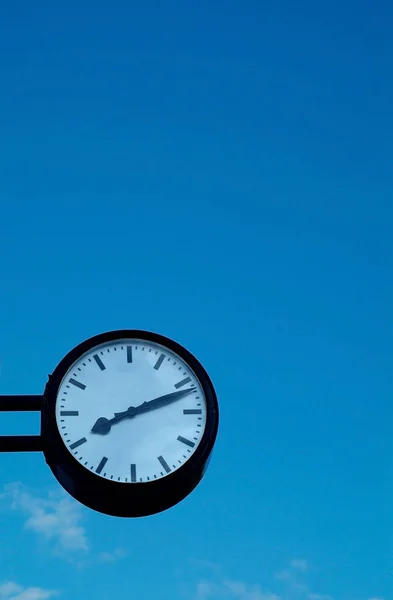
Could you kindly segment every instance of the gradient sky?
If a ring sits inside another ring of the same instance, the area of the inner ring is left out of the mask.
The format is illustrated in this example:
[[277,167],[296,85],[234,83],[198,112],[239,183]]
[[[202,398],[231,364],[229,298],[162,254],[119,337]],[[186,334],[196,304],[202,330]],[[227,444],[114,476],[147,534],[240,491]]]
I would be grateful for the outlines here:
[[[119,328],[149,329],[176,339],[199,357],[215,383],[221,407],[221,425],[213,458],[203,483],[182,504],[162,514],[139,520],[121,520],[93,513],[62,493],[40,454],[0,456],[0,600],[115,598],[175,600],[393,600],[392,296],[393,85],[391,76],[393,11],[391,2],[232,1],[68,2],[3,2],[0,19],[0,393],[42,393],[48,374],[71,348],[90,335]],[[1,415],[0,434],[39,432],[38,415]]]

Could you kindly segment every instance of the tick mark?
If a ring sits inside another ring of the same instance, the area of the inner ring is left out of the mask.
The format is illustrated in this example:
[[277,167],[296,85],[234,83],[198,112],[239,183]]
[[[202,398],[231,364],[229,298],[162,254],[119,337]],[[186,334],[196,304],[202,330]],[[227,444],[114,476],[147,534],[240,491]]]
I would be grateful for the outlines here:
[[105,370],[105,366],[102,361],[100,357],[96,354],[92,356],[101,370]]
[[177,439],[179,441],[187,445],[187,446],[194,447],[195,445],[195,443],[181,436],[178,436]]
[[177,388],[177,389],[185,385],[191,381],[191,379],[192,378],[188,377],[184,379],[176,384],[175,383],[175,388]]
[[70,445],[70,447],[72,450],[78,447],[87,441],[88,440],[84,437]]
[[154,366],[154,369],[158,370],[160,367],[165,358],[165,355],[163,354],[161,354],[156,363]]
[[103,468],[108,460],[108,458],[104,456],[101,460],[96,470],[96,473],[100,474],[103,469]]
[[61,411],[60,414],[60,416],[79,416],[79,411]]
[[131,473],[131,482],[136,482],[136,464],[132,464],[130,465]]
[[187,415],[196,414],[202,414],[202,410],[200,409],[184,409],[183,412],[183,414]]
[[171,470],[169,466],[165,460],[162,456],[159,456],[158,459],[162,466],[166,472],[167,473],[169,473]]
[[132,363],[132,346],[130,345],[128,346],[127,347],[127,363]]
[[86,385],[85,385],[78,381],[72,378],[70,380],[69,378],[69,383],[70,383],[79,388],[83,390],[86,388]]

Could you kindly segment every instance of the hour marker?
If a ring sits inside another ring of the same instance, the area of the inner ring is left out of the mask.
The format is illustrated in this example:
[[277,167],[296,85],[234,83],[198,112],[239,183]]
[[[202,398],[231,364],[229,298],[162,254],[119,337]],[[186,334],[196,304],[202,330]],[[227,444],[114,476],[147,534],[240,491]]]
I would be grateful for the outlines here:
[[92,356],[95,360],[97,364],[101,370],[105,370],[105,366],[102,361],[100,357],[96,354]]
[[60,416],[79,416],[79,411],[61,411],[60,414]]
[[158,459],[164,469],[168,474],[171,470],[169,466],[165,460],[162,456],[159,456]]
[[188,377],[176,384],[175,385],[175,386],[177,389],[185,385],[191,381],[191,379],[192,378]]
[[160,367],[165,358],[165,355],[163,354],[161,354],[156,363],[154,366],[154,369],[158,370]]
[[136,482],[136,464],[132,464],[130,465],[131,473],[131,482]]
[[128,346],[127,347],[127,361],[128,363],[132,363],[132,346],[130,345]]
[[86,388],[86,385],[85,385],[78,381],[72,378],[70,380],[69,378],[69,383],[70,383],[79,388],[83,390]]
[[178,436],[177,440],[191,447],[194,447],[195,445],[195,443],[181,436]]
[[108,460],[108,458],[104,456],[100,462],[96,470],[96,473],[100,474],[102,471],[105,465]]
[[200,409],[184,409],[183,412],[183,414],[187,415],[196,414],[202,414],[202,410]]
[[87,441],[86,438],[81,438],[81,439],[77,441],[70,445],[70,447],[72,450],[78,447]]

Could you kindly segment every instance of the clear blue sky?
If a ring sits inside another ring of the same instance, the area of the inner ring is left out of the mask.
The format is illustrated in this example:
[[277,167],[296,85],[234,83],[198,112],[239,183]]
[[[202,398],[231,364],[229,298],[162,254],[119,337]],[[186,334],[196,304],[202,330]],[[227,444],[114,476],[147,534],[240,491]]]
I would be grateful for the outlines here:
[[[48,374],[71,348],[90,335],[117,328],[146,328],[176,339],[199,357],[215,383],[221,406],[221,426],[214,455],[205,479],[190,497],[169,512],[142,520],[116,520],[89,511],[62,494],[41,455],[2,455],[0,471],[0,600],[17,600],[126,598],[172,600],[364,600],[393,598],[393,444],[391,303],[393,154],[392,7],[390,2],[193,1],[31,2],[4,2],[0,22],[0,393],[41,393]],[[38,433],[37,415],[1,415],[0,433]]]

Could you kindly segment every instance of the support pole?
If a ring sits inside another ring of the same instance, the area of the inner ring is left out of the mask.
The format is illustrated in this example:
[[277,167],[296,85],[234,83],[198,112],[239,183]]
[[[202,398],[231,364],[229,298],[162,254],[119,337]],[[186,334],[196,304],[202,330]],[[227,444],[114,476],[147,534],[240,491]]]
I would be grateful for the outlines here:
[[[0,412],[41,412],[43,395],[0,395]],[[7,452],[35,452],[42,451],[42,440],[40,435],[22,435],[18,436],[0,436],[0,453]]]
[[0,395],[0,412],[17,412],[40,411],[42,403],[42,395]]
[[26,436],[0,436],[0,453],[9,452],[35,452],[42,451],[42,443],[41,436],[37,435],[28,435]]

